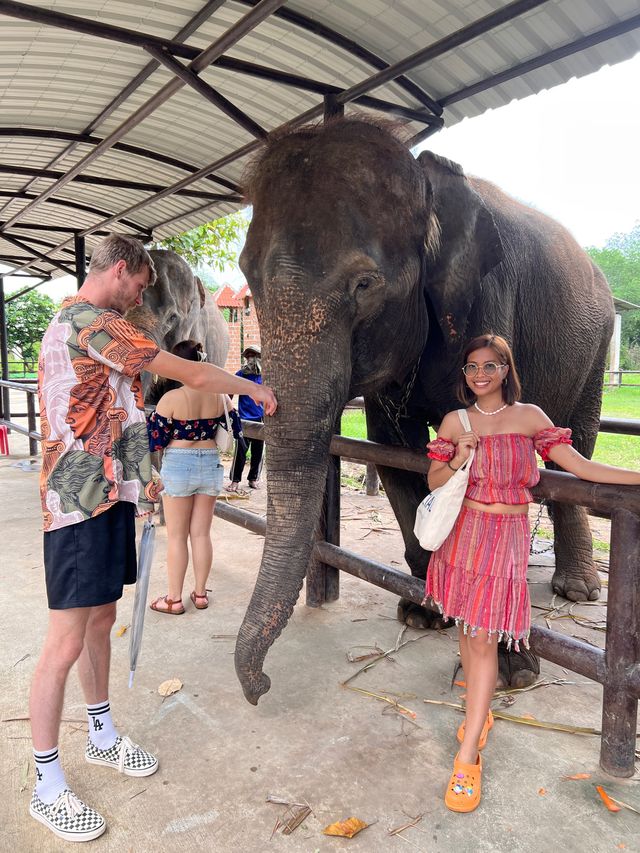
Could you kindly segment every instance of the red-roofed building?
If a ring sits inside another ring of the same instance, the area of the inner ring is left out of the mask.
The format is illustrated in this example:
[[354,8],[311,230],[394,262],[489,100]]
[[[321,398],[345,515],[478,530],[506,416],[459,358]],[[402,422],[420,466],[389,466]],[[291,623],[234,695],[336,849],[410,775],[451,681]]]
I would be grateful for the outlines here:
[[216,302],[227,322],[229,337],[229,350],[225,367],[228,370],[235,373],[242,365],[241,353],[248,346],[252,344],[260,344],[260,335],[253,297],[246,282],[237,292],[229,284],[225,285],[214,296]]

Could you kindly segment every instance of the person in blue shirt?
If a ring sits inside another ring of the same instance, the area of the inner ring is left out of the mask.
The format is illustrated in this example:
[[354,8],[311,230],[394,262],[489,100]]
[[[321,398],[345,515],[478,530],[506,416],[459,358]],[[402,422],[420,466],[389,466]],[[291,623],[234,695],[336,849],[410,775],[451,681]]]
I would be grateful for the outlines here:
[[[248,449],[251,456],[248,477],[249,488],[258,489],[263,460],[264,441],[245,436],[245,447],[241,441],[236,442],[233,462],[231,472],[231,482],[226,490],[230,492],[240,492],[239,486],[246,462]],[[242,368],[235,374],[258,384],[262,384],[261,363],[261,349],[259,345],[253,344],[245,348],[242,354],[244,361]],[[263,422],[263,404],[256,404],[248,395],[239,395],[237,408],[240,419],[248,421]]]

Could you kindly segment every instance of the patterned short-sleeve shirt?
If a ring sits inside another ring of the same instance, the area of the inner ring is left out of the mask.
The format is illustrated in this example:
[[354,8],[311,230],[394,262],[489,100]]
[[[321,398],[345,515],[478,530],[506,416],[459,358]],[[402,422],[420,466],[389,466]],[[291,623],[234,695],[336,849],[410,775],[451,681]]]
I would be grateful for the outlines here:
[[45,332],[40,353],[38,376],[43,459],[40,486],[45,532],[81,522],[108,509],[118,500],[137,504],[139,514],[150,512],[157,497],[153,486],[141,384],[139,374],[160,351],[156,344],[114,310],[96,307],[81,297],[67,298]]

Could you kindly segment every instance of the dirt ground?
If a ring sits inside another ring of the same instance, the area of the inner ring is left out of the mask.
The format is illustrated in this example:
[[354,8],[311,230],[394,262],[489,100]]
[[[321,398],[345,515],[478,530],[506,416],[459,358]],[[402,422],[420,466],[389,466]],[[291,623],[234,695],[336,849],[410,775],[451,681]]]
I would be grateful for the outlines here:
[[[84,763],[85,709],[77,678],[72,674],[67,691],[59,746],[68,778],[78,794],[106,816],[108,832],[90,845],[99,853],[162,851],[279,851],[379,853],[396,850],[527,851],[640,851],[640,815],[626,809],[614,814],[607,811],[594,788],[599,783],[613,796],[640,810],[640,779],[612,780],[599,769],[599,738],[532,726],[535,721],[600,729],[601,687],[543,660],[540,687],[494,701],[495,710],[520,717],[521,722],[498,719],[483,755],[485,771],[482,805],[473,815],[448,813],[442,800],[455,750],[461,689],[451,683],[458,656],[455,631],[403,631],[395,618],[396,596],[342,574],[340,600],[316,610],[305,607],[303,593],[286,630],[270,651],[264,666],[273,684],[256,709],[244,700],[233,667],[234,642],[259,568],[263,539],[215,518],[211,608],[197,612],[188,601],[189,574],[185,589],[186,615],[176,618],[147,611],[142,651],[134,686],[128,690],[128,634],[114,635],[110,700],[119,729],[159,755],[160,770],[153,778],[133,779]],[[28,719],[28,688],[46,628],[37,471],[28,461],[24,439],[10,436],[11,456],[0,458],[0,599],[3,616],[0,667],[0,776],[5,794],[0,799],[0,849],[21,853],[67,849],[27,814],[33,779]],[[343,547],[399,567],[403,566],[401,537],[385,497],[344,489],[341,533]],[[551,593],[552,554],[533,556],[529,573],[535,621],[602,646],[606,599],[606,551],[598,551],[604,584],[601,602],[570,607]],[[166,530],[158,527],[150,596],[165,593]],[[309,804],[312,813],[288,836],[277,827],[287,808],[267,799]],[[323,827],[353,815],[370,825],[351,840],[324,836]],[[400,648],[342,687],[367,662],[348,659]],[[134,588],[126,589],[115,628],[129,625]],[[263,515],[266,508],[263,490],[235,503]],[[168,678],[180,678],[183,688],[166,699],[156,688]],[[606,541],[607,524],[598,520],[595,538]],[[589,774],[587,779],[566,780],[574,774]],[[415,823],[394,836],[392,829]]]

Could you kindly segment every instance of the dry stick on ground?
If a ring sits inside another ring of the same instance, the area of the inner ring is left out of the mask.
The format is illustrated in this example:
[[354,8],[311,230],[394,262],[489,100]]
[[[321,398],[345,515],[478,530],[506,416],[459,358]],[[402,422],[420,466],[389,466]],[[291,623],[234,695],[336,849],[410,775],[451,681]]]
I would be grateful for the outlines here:
[[[572,726],[567,724],[553,723],[512,715],[495,709],[492,713],[495,719],[500,719],[529,726],[570,733],[584,735],[601,735],[601,730],[588,727]],[[464,707],[460,704],[438,700],[424,699],[424,703],[451,707],[459,711],[464,712]]]
[[351,686],[348,684],[360,674],[375,665],[380,661],[399,651],[406,646],[429,635],[425,634],[407,641],[401,642],[403,636],[406,631],[408,626],[404,625],[399,632],[394,648],[382,653],[373,660],[368,663],[351,676],[341,683],[342,687],[362,694],[386,703],[399,713],[405,719],[409,719],[414,725],[418,725],[415,721],[416,713],[401,705],[396,701],[386,696],[374,692]]
[[[4,723],[6,722],[25,721],[30,721],[30,716],[21,716],[8,718],[4,718],[0,721]],[[67,718],[63,717],[59,722],[70,723],[87,723],[86,719]]]
[[405,830],[413,827],[423,819],[424,813],[421,813],[409,822],[401,826],[397,827],[393,829],[388,832],[389,836],[399,835],[401,833]]

